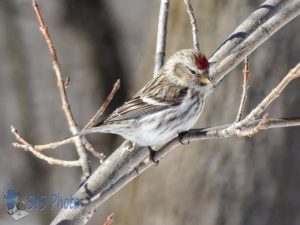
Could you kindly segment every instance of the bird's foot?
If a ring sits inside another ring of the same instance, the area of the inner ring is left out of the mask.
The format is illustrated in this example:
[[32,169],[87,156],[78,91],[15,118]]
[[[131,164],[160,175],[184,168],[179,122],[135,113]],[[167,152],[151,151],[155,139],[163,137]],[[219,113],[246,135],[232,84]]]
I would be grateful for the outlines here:
[[184,143],[183,139],[184,137],[188,132],[189,131],[185,131],[180,133],[179,132],[178,137],[180,144],[184,145],[189,144],[189,140],[187,140],[187,143]]
[[155,151],[149,146],[148,147],[149,153],[149,157],[151,161],[155,163],[156,166],[158,166],[159,162],[159,160],[155,161],[154,158]]
[[136,145],[137,144],[131,141],[127,140],[126,142],[125,140],[125,143],[123,143],[124,150],[125,149],[128,151],[133,151]]

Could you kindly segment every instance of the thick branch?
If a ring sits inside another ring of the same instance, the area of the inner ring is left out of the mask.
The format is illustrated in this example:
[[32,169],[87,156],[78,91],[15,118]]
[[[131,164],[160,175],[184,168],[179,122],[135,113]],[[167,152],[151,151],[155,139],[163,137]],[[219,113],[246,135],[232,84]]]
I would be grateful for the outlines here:
[[258,9],[251,14],[248,19],[245,20],[223,43],[212,56],[209,61],[212,63],[211,75],[215,83],[221,82],[221,81],[225,76],[230,71],[244,59],[248,55],[252,52],[265,41],[271,37],[274,33],[294,18],[300,14],[300,0],[268,0],[258,7]]

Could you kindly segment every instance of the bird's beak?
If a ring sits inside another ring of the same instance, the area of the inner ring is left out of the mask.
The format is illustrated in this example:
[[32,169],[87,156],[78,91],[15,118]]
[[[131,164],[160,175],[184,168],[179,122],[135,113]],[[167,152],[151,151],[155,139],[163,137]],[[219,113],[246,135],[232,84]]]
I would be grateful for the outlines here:
[[208,85],[209,84],[213,85],[211,78],[207,75],[200,75],[199,78],[200,83],[204,85]]

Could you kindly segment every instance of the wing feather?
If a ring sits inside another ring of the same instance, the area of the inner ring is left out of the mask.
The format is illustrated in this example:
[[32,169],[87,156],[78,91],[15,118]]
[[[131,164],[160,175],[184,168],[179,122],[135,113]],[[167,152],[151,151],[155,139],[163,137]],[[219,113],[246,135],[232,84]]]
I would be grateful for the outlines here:
[[187,88],[181,88],[175,85],[170,85],[169,81],[167,85],[164,78],[157,77],[149,82],[143,89],[130,99],[124,103],[121,107],[117,108],[102,124],[109,124],[117,121],[134,119],[138,119],[146,115],[151,114],[179,105],[182,101],[186,95],[188,90]]

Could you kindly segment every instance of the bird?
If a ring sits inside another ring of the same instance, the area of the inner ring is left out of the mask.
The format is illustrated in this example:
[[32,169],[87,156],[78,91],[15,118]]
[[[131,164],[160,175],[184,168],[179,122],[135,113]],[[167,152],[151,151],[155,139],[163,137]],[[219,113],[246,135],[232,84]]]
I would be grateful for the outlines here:
[[209,75],[209,63],[205,55],[195,49],[184,49],[178,51],[171,56],[155,77],[151,80],[136,94],[111,113],[107,118],[98,123],[93,127],[84,131],[77,133],[76,136],[96,132],[116,134],[141,146],[148,146],[148,147],[160,145],[166,143],[180,134],[189,130],[197,121],[203,109],[205,98],[214,90],[214,85]]

